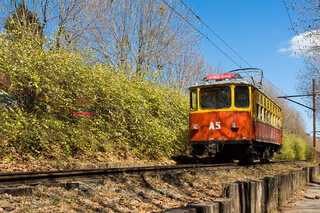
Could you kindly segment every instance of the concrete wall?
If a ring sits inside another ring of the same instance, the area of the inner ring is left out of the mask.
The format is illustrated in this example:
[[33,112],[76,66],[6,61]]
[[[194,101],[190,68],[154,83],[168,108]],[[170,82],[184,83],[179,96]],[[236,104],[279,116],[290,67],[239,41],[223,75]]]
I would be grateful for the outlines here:
[[267,177],[262,180],[250,181],[241,181],[233,183],[224,184],[223,189],[222,197],[209,203],[204,203],[188,205],[187,207],[171,209],[166,211],[168,213],[268,213],[277,211],[284,204],[296,193],[303,189],[309,182],[314,182],[317,177],[320,176],[320,166],[316,166],[314,167],[304,168],[303,170],[286,175],[280,175],[273,177]]

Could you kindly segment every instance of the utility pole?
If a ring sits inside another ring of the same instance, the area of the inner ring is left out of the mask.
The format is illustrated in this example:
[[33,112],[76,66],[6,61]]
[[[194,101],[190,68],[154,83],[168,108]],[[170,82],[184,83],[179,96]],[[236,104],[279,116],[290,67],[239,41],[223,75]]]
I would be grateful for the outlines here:
[[312,85],[313,89],[312,93],[313,99],[313,159],[314,163],[317,163],[316,154],[316,100],[315,83],[315,79],[312,79]]
[[[309,109],[313,111],[313,159],[314,163],[317,163],[316,150],[316,114],[316,94],[317,96],[315,89],[315,79],[312,79],[312,94],[300,95],[282,96],[277,97],[280,98],[285,98],[285,99],[302,106]],[[312,108],[306,105],[300,103],[296,101],[295,101],[288,98],[297,97],[304,97],[306,96],[312,96],[313,98],[313,106]]]

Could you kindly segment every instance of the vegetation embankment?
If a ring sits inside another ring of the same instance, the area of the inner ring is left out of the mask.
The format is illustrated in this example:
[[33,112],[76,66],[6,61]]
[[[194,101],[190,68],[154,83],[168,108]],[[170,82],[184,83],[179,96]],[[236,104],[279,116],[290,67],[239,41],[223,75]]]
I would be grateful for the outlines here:
[[[168,157],[186,147],[187,133],[187,99],[185,95],[178,91],[133,75],[130,69],[120,69],[97,63],[94,57],[77,52],[64,50],[50,51],[38,44],[36,40],[27,39],[14,42],[2,34],[0,38],[0,71],[2,75],[10,79],[10,87],[7,92],[15,94],[18,108],[1,107],[1,127],[0,131],[1,149],[1,157],[8,156],[14,151],[22,156],[27,153],[57,158],[81,155],[93,156],[98,153],[108,156],[117,156],[125,158],[131,155],[148,159],[158,159],[164,157]],[[89,111],[94,111],[91,116],[84,118],[72,114],[69,109],[77,106],[83,106]]]
[[311,149],[310,145],[307,141],[306,138],[303,138],[298,135],[291,133],[285,132],[283,135],[283,146],[281,150],[281,154],[275,154],[275,159],[288,160],[310,160],[312,155],[311,153]]
[[[8,107],[2,108],[1,116],[0,143],[1,148],[0,156],[9,160],[15,156],[41,156],[57,159],[69,157],[82,157],[87,159],[91,156],[97,159],[124,158],[158,159],[169,156],[186,148],[187,106],[187,98],[182,92],[190,82],[202,77],[202,73],[210,72],[211,68],[197,48],[200,40],[195,30],[175,14],[160,1],[149,2],[144,0],[124,1],[99,1],[93,4],[92,1],[52,1],[48,2],[36,1],[18,1],[4,0],[0,5],[2,12],[0,16],[4,31],[0,37],[0,81],[9,86],[0,88],[10,94],[14,94],[17,103],[8,103],[7,105],[18,105],[15,109]],[[82,119],[71,112],[78,112],[80,106],[94,113],[90,116]],[[180,15],[187,17],[190,22],[195,22],[187,8],[175,8]],[[170,3],[178,4],[176,0]]]

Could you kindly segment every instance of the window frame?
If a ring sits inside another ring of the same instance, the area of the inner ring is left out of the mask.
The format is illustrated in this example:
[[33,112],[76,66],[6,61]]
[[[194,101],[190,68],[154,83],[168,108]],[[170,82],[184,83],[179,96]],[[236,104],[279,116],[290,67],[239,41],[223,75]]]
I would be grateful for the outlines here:
[[[194,89],[190,91],[190,111],[197,111],[198,109],[198,90],[196,89]],[[193,109],[193,94],[197,95],[195,97],[196,104],[195,102],[195,109]]]
[[[198,97],[199,95],[198,99],[199,103],[198,106],[199,104],[199,109],[202,110],[223,110],[230,109],[233,105],[232,95],[233,93],[233,88],[231,86],[225,85],[220,85],[222,86],[218,85],[220,86],[206,87],[199,88]],[[229,92],[230,97],[229,102],[230,100],[229,105],[230,106],[223,108],[225,107],[221,108],[203,108],[201,105],[201,90],[205,89],[222,88],[224,87],[225,88],[228,88],[230,93]]]
[[[250,98],[251,100],[250,94],[250,90],[249,86],[243,85],[235,85],[233,89],[234,93],[233,100],[234,107],[238,108],[239,109],[246,109],[250,108]],[[236,100],[237,93],[236,89],[239,88],[245,88],[247,89],[247,93],[246,100],[247,102],[245,107],[238,106],[237,104],[238,102]]]
[[257,120],[266,124],[272,126],[276,128],[281,129],[281,111],[279,107],[271,100],[263,94],[258,91],[256,91],[256,96],[251,96],[256,98],[255,102],[256,104],[255,111],[256,109],[256,120]]

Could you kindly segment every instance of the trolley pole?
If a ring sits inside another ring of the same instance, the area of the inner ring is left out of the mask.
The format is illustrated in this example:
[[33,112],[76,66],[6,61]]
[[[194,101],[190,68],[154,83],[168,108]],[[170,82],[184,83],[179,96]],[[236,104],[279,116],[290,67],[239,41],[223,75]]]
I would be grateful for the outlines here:
[[316,100],[315,83],[315,79],[312,79],[312,85],[313,89],[312,93],[313,99],[313,159],[314,163],[317,163],[316,150]]

